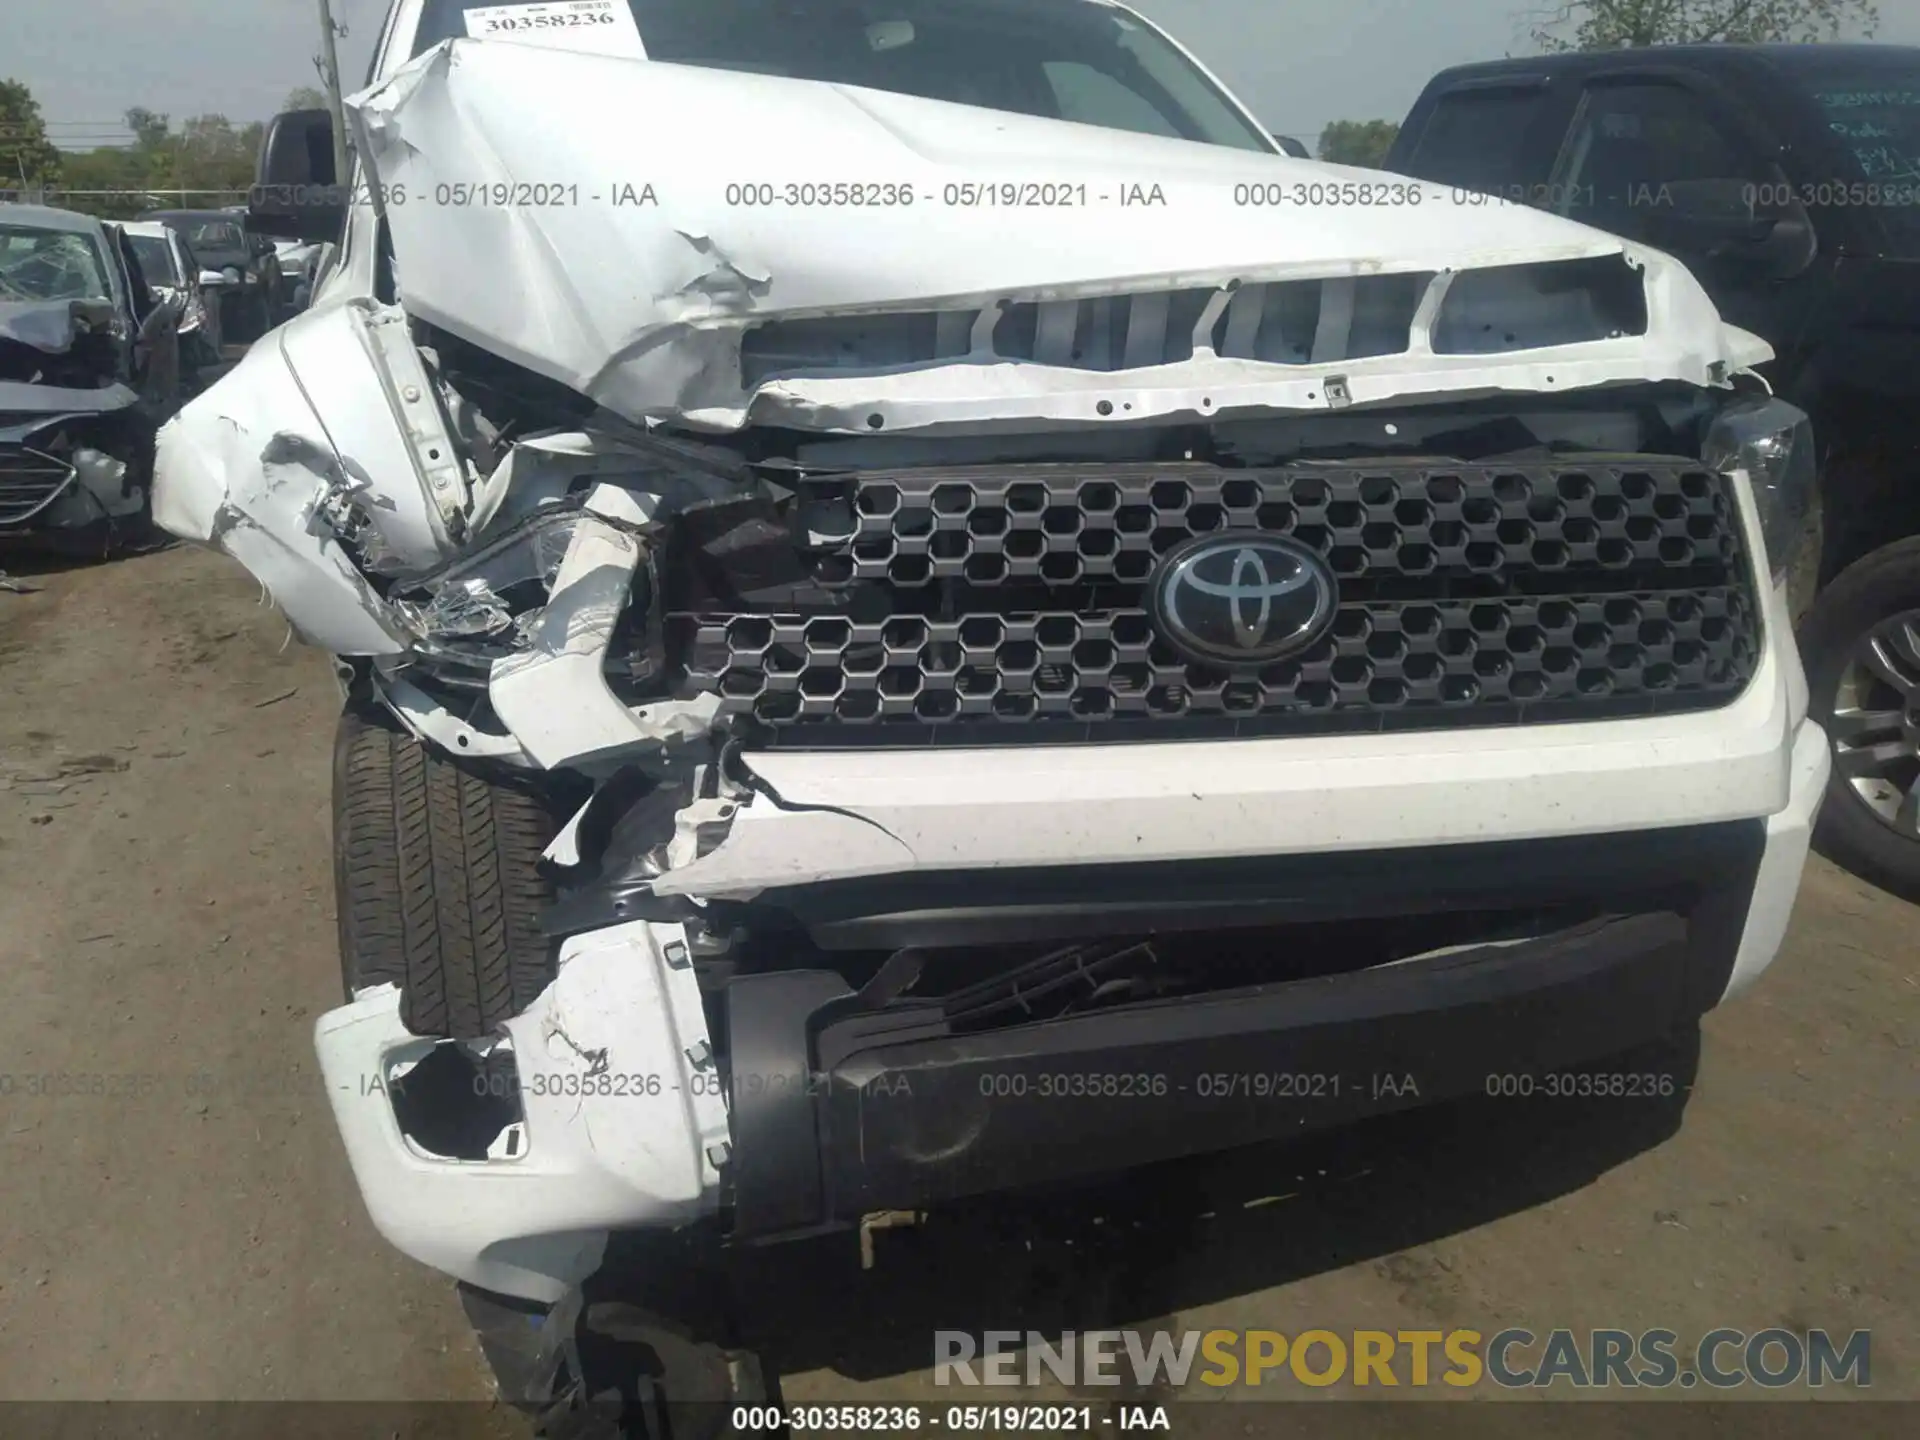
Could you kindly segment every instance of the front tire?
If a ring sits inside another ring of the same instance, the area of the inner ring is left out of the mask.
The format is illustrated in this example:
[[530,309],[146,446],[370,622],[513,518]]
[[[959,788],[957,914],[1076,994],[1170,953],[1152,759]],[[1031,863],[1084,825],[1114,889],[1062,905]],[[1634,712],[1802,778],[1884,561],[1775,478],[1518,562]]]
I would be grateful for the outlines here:
[[1811,717],[1828,733],[1834,754],[1834,770],[1814,839],[1821,851],[1853,872],[1898,895],[1920,901],[1920,536],[1878,549],[1842,571],[1815,600],[1799,637],[1808,675]]
[[356,706],[341,716],[334,760],[335,876],[342,975],[347,995],[388,982],[402,989],[402,1020],[418,1036],[482,1039],[529,1005],[555,976],[557,947],[541,933],[541,919],[554,898],[538,864],[559,823],[538,797],[467,769],[416,741],[381,712]]

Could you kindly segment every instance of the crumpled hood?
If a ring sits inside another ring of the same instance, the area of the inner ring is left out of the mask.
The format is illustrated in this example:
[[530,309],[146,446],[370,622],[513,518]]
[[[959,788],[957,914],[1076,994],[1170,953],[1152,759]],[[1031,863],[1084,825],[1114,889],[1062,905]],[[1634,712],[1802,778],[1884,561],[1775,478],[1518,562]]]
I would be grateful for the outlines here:
[[0,339],[18,342],[50,355],[65,355],[82,334],[109,328],[116,314],[111,300],[0,301]]
[[117,377],[120,339],[112,333],[117,311],[112,301],[100,299],[0,302],[0,415],[28,415],[37,429],[48,416],[92,414],[124,409],[138,401],[138,395]]
[[[1761,340],[1722,325],[1707,296],[1675,260],[1552,216],[1386,175],[849,87],[483,41],[447,41],[350,103],[361,147],[385,192],[401,297],[409,313],[582,392],[629,418],[673,418],[722,430],[760,422],[860,431],[1036,419],[1072,423],[1403,399],[1423,393],[1547,389],[1666,377],[1710,384],[1771,354]],[[1618,338],[1551,323],[1513,354],[1434,353],[1437,295],[1421,314],[1422,285],[1473,269],[1608,258],[1644,271],[1645,333]],[[1261,319],[1234,320],[1283,281],[1330,283],[1302,354],[1260,347]],[[1414,275],[1405,340],[1384,356],[1351,343],[1355,306],[1366,321],[1382,276]],[[903,328],[876,323],[760,353],[781,322],[879,312],[915,318]],[[1128,296],[1105,361],[1085,353],[1086,303]],[[999,310],[1037,303],[1041,311],[1010,346]],[[1218,297],[1193,314],[1177,297],[1197,290]],[[1246,185],[1276,186],[1249,205]]]
[[118,381],[96,389],[87,389],[71,386],[40,385],[0,380],[0,415],[30,417],[14,427],[0,428],[0,443],[13,441],[47,424],[50,418],[106,413],[131,408],[139,403],[140,395],[126,384]]

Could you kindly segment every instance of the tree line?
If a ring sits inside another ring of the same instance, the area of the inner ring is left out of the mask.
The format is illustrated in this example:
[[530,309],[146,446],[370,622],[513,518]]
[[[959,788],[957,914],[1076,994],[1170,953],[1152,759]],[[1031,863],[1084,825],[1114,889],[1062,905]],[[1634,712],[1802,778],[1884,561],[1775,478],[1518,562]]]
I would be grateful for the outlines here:
[[[122,115],[131,143],[64,152],[52,144],[38,103],[24,82],[0,79],[0,189],[112,218],[125,218],[152,206],[152,201],[185,191],[187,206],[211,206],[241,201],[254,180],[256,160],[264,134],[264,121],[238,123],[219,113],[192,116],[176,123],[170,115],[133,106]],[[307,86],[289,94],[283,109],[315,108],[325,103],[319,92]]]

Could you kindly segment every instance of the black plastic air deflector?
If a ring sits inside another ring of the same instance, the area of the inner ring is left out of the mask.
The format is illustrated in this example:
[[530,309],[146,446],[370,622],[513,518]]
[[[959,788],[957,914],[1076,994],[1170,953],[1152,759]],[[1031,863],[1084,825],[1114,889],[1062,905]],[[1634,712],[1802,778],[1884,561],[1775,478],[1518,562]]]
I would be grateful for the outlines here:
[[825,1004],[851,992],[840,975],[825,971],[786,971],[737,976],[727,988],[728,1050],[736,1232],[747,1236],[802,1228],[819,1221],[824,1208],[813,1100],[808,1017]]

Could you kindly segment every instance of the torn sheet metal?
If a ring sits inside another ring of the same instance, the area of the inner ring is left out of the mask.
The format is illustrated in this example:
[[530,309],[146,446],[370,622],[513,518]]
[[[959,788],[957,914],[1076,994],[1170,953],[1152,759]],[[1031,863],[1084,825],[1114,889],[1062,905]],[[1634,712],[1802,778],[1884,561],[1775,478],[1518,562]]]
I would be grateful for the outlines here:
[[268,587],[303,637],[340,655],[393,655],[405,649],[409,631],[404,614],[381,598],[366,577],[424,575],[451,558],[466,535],[472,495],[464,452],[454,441],[437,398],[436,382],[412,343],[402,311],[363,300],[304,313],[257,344],[227,377],[183,408],[159,433],[154,519],[173,534],[224,550],[241,560]]
[[[719,710],[714,696],[628,707],[610,691],[604,671],[614,626],[628,605],[645,551],[642,535],[660,503],[695,503],[732,492],[724,478],[660,474],[665,461],[646,438],[564,431],[515,445],[478,492],[445,428],[417,354],[379,336],[400,312],[351,302],[302,316],[256,346],[234,371],[161,432],[154,515],[164,529],[235,556],[262,581],[304,638],[338,655],[373,657],[375,685],[413,734],[455,753],[529,767],[586,766],[707,734]],[[472,690],[487,690],[502,730],[413,679],[410,668],[439,665],[464,670]],[[567,491],[601,473],[626,482],[596,484],[584,506]],[[547,600],[528,604],[525,582],[535,582]]]
[[632,595],[635,575],[646,553],[642,530],[652,515],[649,504],[619,486],[602,483],[591,494],[554,579],[550,600],[528,625],[529,650],[494,661],[488,691],[495,712],[538,764],[548,768],[580,764],[609,754],[706,733],[718,712],[717,696],[630,709],[611,692],[606,677],[607,652],[617,623]]
[[468,525],[477,540],[484,541],[565,498],[584,482],[602,476],[648,492],[667,512],[740,495],[742,483],[677,463],[667,443],[638,432],[622,434],[631,427],[609,414],[607,430],[550,432],[528,436],[516,442],[497,466],[475,485]]
[[[161,431],[155,493],[156,521],[177,535],[234,552],[259,547],[249,528],[275,535],[297,555],[329,556],[325,568],[352,576],[347,588],[357,606],[365,588],[360,569],[389,574],[421,573],[453,554],[467,503],[462,461],[435,403],[431,378],[405,335],[405,316],[395,308],[359,301],[305,313],[254,346],[234,371],[188,405]],[[282,600],[303,606],[288,616],[309,637],[344,623],[364,637],[364,623],[329,619],[327,601],[339,586],[292,575],[297,566],[282,562],[260,577]],[[331,647],[341,653],[386,653],[380,650]],[[381,618],[381,628],[397,633],[390,617]]]
[[436,384],[410,337],[407,317],[400,309],[363,300],[304,314],[272,334],[263,345],[277,346],[309,405],[309,419],[294,433],[307,433],[338,458],[331,484],[336,498],[353,500],[382,558],[378,570],[401,575],[419,573],[444,562],[463,538],[468,484],[464,462],[439,407]]
[[513,736],[482,730],[404,678],[404,672],[386,668],[390,661],[375,669],[375,687],[387,705],[416,738],[463,757],[492,760],[529,768],[534,763]]
[[[1002,306],[1132,298],[1215,290],[1214,323],[1240,286],[1408,274],[1434,285],[1446,272],[1618,256],[1645,272],[1646,332],[1497,354],[1392,353],[1338,360],[1351,404],[1666,379],[1709,386],[1771,355],[1763,341],[1725,325],[1680,262],[1560,218],[1402,178],[850,87],[460,39],[436,47],[351,103],[362,151],[387,189],[421,197],[562,187],[553,204],[396,204],[386,208],[407,310],[495,353],[572,387],[629,419],[671,418],[721,431],[761,422],[840,432],[1018,424],[1027,427],[1218,416],[1257,408],[1326,409],[1321,358],[1290,364],[1234,357],[1201,345],[1173,364],[1156,335],[1120,337],[1121,370],[1101,372],[999,356],[993,337]],[[783,319],[893,312],[962,318],[949,354],[907,365],[861,364],[746,383],[742,340],[755,327]],[[1393,203],[1249,206],[1248,184],[1393,191]],[[636,161],[634,134],[689,136]],[[833,184],[854,185],[868,204],[837,203]]]
[[370,1215],[379,1231],[407,1255],[486,1289],[550,1303],[599,1267],[608,1229],[686,1223],[714,1211],[730,1136],[719,1078],[701,1062],[712,1051],[695,973],[669,961],[688,947],[682,927],[631,922],[567,940],[555,982],[505,1026],[516,1065],[526,1144],[520,1153],[467,1162],[434,1157],[408,1142],[394,1111],[391,1080],[431,1052],[435,1043],[409,1034],[401,1021],[399,991],[381,986],[318,1018],[314,1041],[328,1096]]
[[[399,654],[407,648],[403,627],[348,554],[328,518],[330,502],[350,492],[382,451],[404,450],[386,410],[329,410],[326,422],[316,415],[288,353],[286,336],[295,327],[343,324],[342,309],[305,314],[259,344],[217,385],[188,405],[158,433],[154,520],[174,535],[223,550],[241,562],[267,587],[297,630],[311,643],[341,655]],[[385,485],[377,492],[386,506],[399,506],[413,487]],[[340,434],[351,463],[334,447],[332,433]]]

